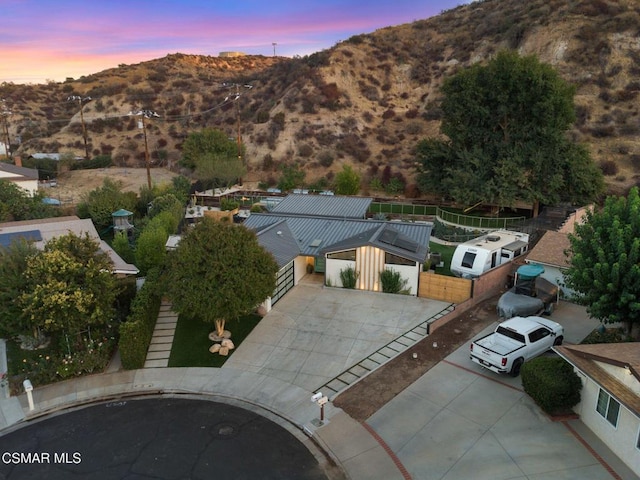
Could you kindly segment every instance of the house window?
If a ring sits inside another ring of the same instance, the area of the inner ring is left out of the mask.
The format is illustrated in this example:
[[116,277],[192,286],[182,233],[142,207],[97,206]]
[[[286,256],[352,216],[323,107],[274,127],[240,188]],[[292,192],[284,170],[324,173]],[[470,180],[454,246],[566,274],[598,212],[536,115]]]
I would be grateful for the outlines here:
[[473,264],[475,260],[476,256],[476,254],[471,252],[466,252],[463,257],[462,261],[461,266],[467,268],[473,268]]
[[352,250],[348,250],[339,252],[329,253],[327,256],[328,259],[347,260],[351,261],[355,261],[356,259],[356,250],[354,249]]
[[617,427],[617,425],[620,407],[620,403],[613,398],[604,390],[600,389],[596,408],[597,412],[611,424],[615,427]]
[[386,252],[385,253],[385,264],[394,265],[404,265],[415,266],[417,262]]

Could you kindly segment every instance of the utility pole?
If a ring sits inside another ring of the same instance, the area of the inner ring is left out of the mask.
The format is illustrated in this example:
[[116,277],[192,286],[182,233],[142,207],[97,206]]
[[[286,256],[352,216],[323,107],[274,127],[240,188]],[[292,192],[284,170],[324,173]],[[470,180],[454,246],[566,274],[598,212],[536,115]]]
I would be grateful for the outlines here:
[[[240,91],[240,87],[247,89],[252,89],[254,86],[247,84],[242,84],[233,83],[235,84],[224,83],[223,86],[231,87],[235,87],[236,91],[234,100],[236,103],[236,110],[237,132],[236,141],[237,139],[237,153],[238,159],[242,166],[246,168],[246,165],[242,155],[242,147],[241,126],[241,122],[239,104],[238,100],[241,95]],[[242,178],[239,179],[239,184],[242,185]],[[229,99],[227,97],[225,100]]]
[[79,106],[80,110],[81,121],[83,136],[85,152],[85,157],[88,161],[90,155],[89,154],[88,141],[87,136],[87,132],[85,123],[83,115],[83,105],[82,107],[83,102],[88,102],[92,100],[90,96],[84,97],[75,95],[68,97],[67,101],[78,101]]
[[140,116],[139,126],[143,131],[145,151],[145,160],[147,175],[148,187],[150,191],[152,188],[151,178],[150,171],[150,156],[148,146],[147,134],[146,129],[145,118],[159,118],[159,116],[156,112],[149,110],[141,110],[136,112],[129,112],[129,116]]
[[2,117],[3,127],[3,131],[5,135],[5,154],[10,161],[12,159],[10,147],[10,139],[8,127],[8,116],[12,114],[10,110],[6,107],[6,103],[4,99],[2,101],[2,107],[0,113]]
[[273,42],[272,44],[273,48],[273,55],[275,58],[276,54],[276,49],[277,43]]

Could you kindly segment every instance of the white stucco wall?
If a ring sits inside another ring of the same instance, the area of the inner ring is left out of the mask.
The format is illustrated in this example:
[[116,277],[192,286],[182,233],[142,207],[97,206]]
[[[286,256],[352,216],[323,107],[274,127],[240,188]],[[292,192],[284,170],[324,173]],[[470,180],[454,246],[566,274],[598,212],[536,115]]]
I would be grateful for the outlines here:
[[550,282],[558,286],[562,292],[561,294],[564,298],[569,299],[573,298],[576,294],[575,291],[566,286],[564,275],[561,269],[557,267],[546,265],[544,265],[545,271],[541,276]]
[[326,259],[326,282],[332,286],[338,287],[342,287],[342,282],[340,276],[340,271],[347,268],[352,267],[359,275],[358,282],[356,288],[364,290],[378,291],[382,291],[382,287],[379,280],[379,275],[382,270],[389,269],[399,273],[403,279],[407,280],[406,288],[411,295],[417,295],[419,276],[421,265],[417,263],[413,266],[389,264],[384,264],[384,251],[376,248],[368,247],[359,247],[356,261],[335,259]]
[[596,434],[635,474],[640,475],[640,451],[636,446],[640,429],[640,419],[621,404],[616,428],[612,425],[595,410],[599,393],[599,385],[576,369],[576,372],[584,384],[581,393],[581,401],[574,409],[580,416],[582,422]]
[[26,179],[24,180],[16,180],[16,175],[11,173],[0,170],[0,178],[13,178],[12,182],[29,193],[30,196],[34,196],[38,189],[38,183],[37,179],[31,180]]
[[[294,259],[294,285],[297,285],[304,276],[307,275],[307,257],[299,256]],[[311,262],[313,259],[311,256]]]
[[403,279],[407,280],[407,283],[405,289],[409,291],[409,294],[414,296],[417,295],[418,287],[418,283],[420,268],[419,264],[418,266],[393,265],[385,264],[385,268],[399,273]]
[[621,383],[632,391],[637,395],[640,396],[640,383],[633,375],[629,370],[610,364],[603,362],[595,361],[596,364]]
[[332,286],[337,287],[343,287],[340,275],[340,271],[349,267],[354,268],[357,273],[358,271],[355,261],[344,260],[334,259],[327,259],[326,263],[325,276],[325,283]]

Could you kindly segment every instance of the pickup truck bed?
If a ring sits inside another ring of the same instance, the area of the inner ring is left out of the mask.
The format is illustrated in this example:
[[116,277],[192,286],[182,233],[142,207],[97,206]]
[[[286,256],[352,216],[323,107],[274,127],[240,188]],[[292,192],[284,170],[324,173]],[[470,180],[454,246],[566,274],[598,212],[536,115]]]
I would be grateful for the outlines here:
[[523,363],[528,360],[542,354],[554,345],[558,345],[562,343],[564,331],[562,325],[545,318],[533,316],[531,317],[514,317],[498,325],[494,332],[472,342],[470,346],[470,359],[475,363],[496,373],[508,373],[513,376],[517,376]]

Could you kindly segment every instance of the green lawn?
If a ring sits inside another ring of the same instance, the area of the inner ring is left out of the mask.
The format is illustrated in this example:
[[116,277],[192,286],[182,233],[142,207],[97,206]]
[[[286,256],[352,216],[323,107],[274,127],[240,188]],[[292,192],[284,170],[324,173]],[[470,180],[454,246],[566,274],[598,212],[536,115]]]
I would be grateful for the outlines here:
[[436,268],[436,273],[444,275],[453,276],[450,270],[451,262],[456,246],[448,246],[430,242],[429,247],[430,252],[437,252],[441,254],[444,267],[440,268]]
[[[228,357],[210,353],[209,349],[214,343],[208,339],[208,334],[214,330],[214,325],[180,315],[177,324],[168,366],[173,367],[221,367]],[[225,328],[231,332],[231,339],[237,349],[240,344],[259,322],[262,317],[252,314],[233,321],[227,321]],[[230,350],[230,356],[236,350]]]

